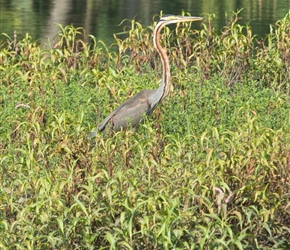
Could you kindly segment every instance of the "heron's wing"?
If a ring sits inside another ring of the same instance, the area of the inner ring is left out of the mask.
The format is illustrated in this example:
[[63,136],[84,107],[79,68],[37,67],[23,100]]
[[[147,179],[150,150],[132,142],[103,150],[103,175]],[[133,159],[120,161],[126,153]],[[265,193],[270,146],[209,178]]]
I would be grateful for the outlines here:
[[123,103],[117,108],[113,111],[98,125],[98,129],[102,131],[105,127],[110,119],[112,118],[116,115],[120,113],[120,114],[124,114],[125,117],[129,114],[135,115],[134,114],[137,109],[140,112],[146,113],[148,110],[146,109],[150,109],[150,105],[148,102],[148,97],[155,91],[153,90],[143,90],[127,100]]

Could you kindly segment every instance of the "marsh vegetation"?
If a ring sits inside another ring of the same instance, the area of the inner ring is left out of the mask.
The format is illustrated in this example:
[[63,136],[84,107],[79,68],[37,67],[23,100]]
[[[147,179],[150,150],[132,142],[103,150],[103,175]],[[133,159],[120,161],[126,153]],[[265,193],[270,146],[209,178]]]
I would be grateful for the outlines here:
[[115,43],[108,47],[91,35],[91,43],[85,43],[77,37],[84,30],[70,26],[61,27],[55,47],[44,50],[28,34],[23,40],[2,35],[0,58],[0,103],[1,107],[0,144],[0,248],[7,249],[285,249],[290,246],[290,80],[290,13],[272,27],[269,35],[262,40],[251,33],[251,27],[237,24],[238,17],[236,13],[219,34],[212,25],[212,15],[207,15],[199,30],[192,30],[188,23],[165,29],[162,36],[171,62],[172,76],[172,91],[151,117],[145,119],[136,133],[132,130],[118,132],[111,137],[99,133],[91,150],[91,142],[86,139],[88,132],[112,110],[129,97],[143,89],[156,88],[161,75],[161,71],[158,54],[154,51],[151,34],[154,26],[144,27],[138,22],[126,20],[128,37],[122,40],[115,36]]

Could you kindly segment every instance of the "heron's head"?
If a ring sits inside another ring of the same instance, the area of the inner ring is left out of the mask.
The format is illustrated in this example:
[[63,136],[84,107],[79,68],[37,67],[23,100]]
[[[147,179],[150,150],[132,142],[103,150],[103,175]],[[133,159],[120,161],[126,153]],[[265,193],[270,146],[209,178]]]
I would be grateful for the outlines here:
[[173,15],[164,15],[163,18],[162,16],[158,22],[161,22],[165,24],[166,25],[176,23],[182,22],[195,21],[199,21],[203,19],[202,17],[187,16]]

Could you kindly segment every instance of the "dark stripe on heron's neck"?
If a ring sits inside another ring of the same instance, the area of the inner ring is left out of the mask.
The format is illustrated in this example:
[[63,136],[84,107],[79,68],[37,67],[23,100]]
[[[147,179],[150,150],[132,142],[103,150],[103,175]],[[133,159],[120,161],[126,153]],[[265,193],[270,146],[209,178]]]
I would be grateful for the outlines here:
[[155,37],[155,41],[156,49],[158,52],[160,56],[162,64],[162,71],[163,69],[162,76],[162,80],[161,84],[163,83],[164,85],[162,91],[162,95],[160,100],[162,100],[167,95],[170,82],[170,68],[167,54],[163,47],[161,46],[160,41],[160,33],[162,29],[166,24],[164,23],[158,23],[155,29],[154,35]]

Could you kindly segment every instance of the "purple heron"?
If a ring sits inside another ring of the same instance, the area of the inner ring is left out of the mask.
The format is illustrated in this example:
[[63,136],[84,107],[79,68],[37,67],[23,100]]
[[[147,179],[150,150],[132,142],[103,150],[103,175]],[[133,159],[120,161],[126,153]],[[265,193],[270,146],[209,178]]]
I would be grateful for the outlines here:
[[94,137],[98,130],[103,131],[107,127],[116,131],[123,129],[125,129],[129,126],[137,128],[144,115],[150,115],[153,111],[157,104],[159,103],[168,95],[170,87],[170,71],[169,60],[165,50],[160,44],[160,33],[163,27],[167,25],[175,23],[193,21],[198,21],[203,19],[201,17],[185,16],[166,15],[161,18],[157,23],[154,29],[153,35],[153,39],[154,47],[159,54],[161,60],[163,72],[162,73],[162,79],[160,85],[157,89],[153,90],[143,90],[130,98],[123,103],[113,111],[100,123],[95,131],[91,132],[88,137],[90,138]]

